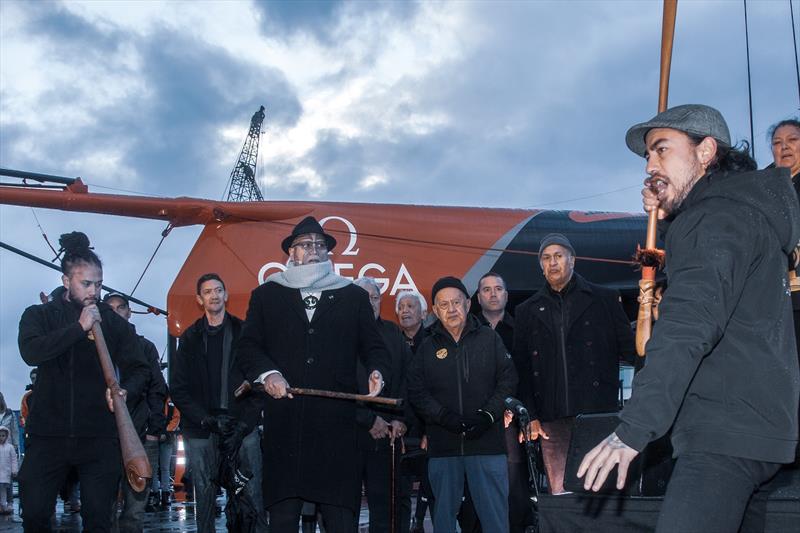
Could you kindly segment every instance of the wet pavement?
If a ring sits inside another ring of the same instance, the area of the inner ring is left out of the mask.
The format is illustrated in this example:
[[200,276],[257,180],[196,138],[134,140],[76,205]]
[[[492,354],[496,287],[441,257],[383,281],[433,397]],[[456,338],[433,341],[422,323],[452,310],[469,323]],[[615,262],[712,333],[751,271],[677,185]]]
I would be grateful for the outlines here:
[[[152,532],[196,532],[197,530],[194,518],[195,507],[193,502],[176,501],[171,503],[169,509],[151,513],[146,513],[146,520],[143,531]],[[59,498],[54,519],[54,531],[63,532],[76,532],[80,531],[81,522],[79,513],[70,513],[68,505],[65,513],[64,504]],[[18,508],[19,500],[14,498],[14,515],[0,515],[0,532],[22,532],[23,530]],[[359,533],[366,533],[368,529],[368,512],[364,503],[362,504]],[[224,513],[221,513],[216,522],[216,531],[221,532],[227,531]],[[220,496],[217,500],[220,509],[224,508],[225,498]],[[433,531],[428,517],[425,531]]]

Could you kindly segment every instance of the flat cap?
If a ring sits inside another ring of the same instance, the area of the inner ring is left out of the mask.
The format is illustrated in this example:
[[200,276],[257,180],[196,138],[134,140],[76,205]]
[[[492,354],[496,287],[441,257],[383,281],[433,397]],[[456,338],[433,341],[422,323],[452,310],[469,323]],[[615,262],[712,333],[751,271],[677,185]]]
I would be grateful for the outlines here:
[[731,147],[730,133],[726,122],[719,111],[709,106],[697,104],[688,104],[674,107],[658,114],[648,121],[633,126],[626,132],[626,143],[630,150],[640,156],[645,156],[646,146],[645,138],[649,130],[656,128],[668,128],[703,137],[712,137],[723,147]]

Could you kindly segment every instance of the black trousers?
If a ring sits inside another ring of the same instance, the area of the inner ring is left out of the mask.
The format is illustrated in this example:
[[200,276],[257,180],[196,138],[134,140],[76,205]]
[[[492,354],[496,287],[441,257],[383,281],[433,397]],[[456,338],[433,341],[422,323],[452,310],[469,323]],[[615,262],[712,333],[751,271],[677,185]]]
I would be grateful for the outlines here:
[[19,475],[20,497],[24,532],[51,532],[50,520],[55,506],[58,490],[63,484],[70,469],[74,467],[77,471],[81,489],[81,518],[85,532],[106,532],[111,530],[111,516],[112,506],[116,500],[118,484],[121,476],[120,469],[121,457],[118,438],[81,438],[32,436],[28,439],[25,458]]
[[689,453],[679,456],[668,485],[656,528],[656,533],[678,532],[685,533],[735,533],[739,531],[746,533],[764,532],[766,518],[766,493],[759,489],[775,475],[780,467],[777,463],[763,462],[722,455],[705,453]]
[[[298,498],[289,498],[272,505],[268,508],[270,525],[270,533],[297,533],[299,529],[300,517],[304,501]],[[318,504],[318,509],[322,515],[323,523],[326,533],[355,533],[357,529],[357,518],[353,510],[345,507],[323,504]]]

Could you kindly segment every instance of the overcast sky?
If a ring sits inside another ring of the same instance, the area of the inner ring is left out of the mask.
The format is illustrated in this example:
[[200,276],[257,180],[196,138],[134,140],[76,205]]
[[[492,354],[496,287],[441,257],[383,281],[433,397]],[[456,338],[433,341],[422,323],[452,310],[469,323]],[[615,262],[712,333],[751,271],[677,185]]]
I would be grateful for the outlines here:
[[[624,133],[631,124],[650,118],[656,111],[662,10],[660,2],[523,2],[352,2],[150,1],[20,2],[1,0],[0,5],[0,163],[2,167],[84,178],[91,191],[220,199],[256,108],[267,106],[257,177],[267,199],[280,199],[626,211],[639,211],[643,162],[624,148]],[[744,20],[742,1],[679,2],[669,104],[705,103],[721,109],[736,140],[750,136]],[[160,222],[0,206],[0,241],[52,259],[37,223],[55,245],[60,232],[86,231],[105,263],[105,283],[130,292],[160,239]],[[772,122],[798,114],[798,94],[788,0],[748,2],[756,159],[762,167],[771,161],[765,132]],[[0,250],[0,390],[16,409],[29,373],[15,346],[20,312],[61,282],[57,273]],[[166,293],[201,228],[178,228],[167,238],[135,295],[165,308]],[[136,327],[163,349],[167,341],[164,318],[136,315]]]

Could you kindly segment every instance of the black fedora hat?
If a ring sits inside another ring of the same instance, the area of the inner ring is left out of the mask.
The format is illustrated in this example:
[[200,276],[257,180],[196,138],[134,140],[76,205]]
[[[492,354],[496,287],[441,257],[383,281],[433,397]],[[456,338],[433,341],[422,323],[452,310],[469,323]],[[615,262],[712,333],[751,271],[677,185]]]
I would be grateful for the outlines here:
[[282,241],[282,248],[285,253],[289,254],[289,249],[294,241],[299,236],[309,234],[319,234],[323,236],[326,242],[328,251],[332,251],[336,245],[337,242],[335,238],[325,232],[317,220],[312,215],[305,218],[294,227],[291,234]]

